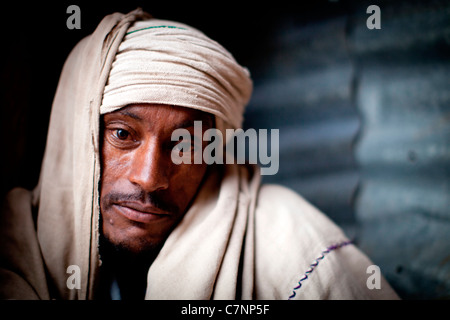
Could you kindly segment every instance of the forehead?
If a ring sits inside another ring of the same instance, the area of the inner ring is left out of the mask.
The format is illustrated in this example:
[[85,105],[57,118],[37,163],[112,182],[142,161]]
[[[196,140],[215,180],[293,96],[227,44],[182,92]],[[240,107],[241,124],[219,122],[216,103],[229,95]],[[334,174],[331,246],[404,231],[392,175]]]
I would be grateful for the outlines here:
[[106,121],[119,118],[126,121],[130,121],[155,128],[187,127],[195,121],[202,121],[204,125],[213,126],[214,122],[214,115],[195,109],[185,107],[159,104],[133,104],[104,115],[104,120]]

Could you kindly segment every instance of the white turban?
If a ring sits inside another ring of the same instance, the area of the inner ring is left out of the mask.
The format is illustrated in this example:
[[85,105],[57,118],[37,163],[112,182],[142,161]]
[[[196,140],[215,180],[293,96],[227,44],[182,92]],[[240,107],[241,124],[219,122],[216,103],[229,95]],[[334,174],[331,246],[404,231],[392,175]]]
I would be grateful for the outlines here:
[[[220,129],[225,127],[238,128],[242,126],[244,109],[250,98],[252,90],[252,83],[248,70],[239,65],[227,50],[201,32],[187,25],[170,21],[151,19],[144,21],[138,21],[130,28],[120,45],[111,69],[100,109],[101,114],[117,110],[130,104],[147,103],[173,105],[188,107],[214,114],[216,118],[216,126]],[[222,125],[219,120],[225,121]]]

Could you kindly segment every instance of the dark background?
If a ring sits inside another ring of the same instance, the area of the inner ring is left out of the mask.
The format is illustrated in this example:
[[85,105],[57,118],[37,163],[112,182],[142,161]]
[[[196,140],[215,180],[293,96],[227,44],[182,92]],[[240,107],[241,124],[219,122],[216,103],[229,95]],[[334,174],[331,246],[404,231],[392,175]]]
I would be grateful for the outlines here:
[[[265,182],[283,184],[297,191],[318,207],[343,228],[378,266],[403,299],[450,299],[450,1],[334,1],[213,2],[145,1],[70,1],[25,3],[19,1],[2,5],[1,84],[0,91],[2,142],[2,194],[16,185],[32,189],[37,183],[44,148],[51,105],[63,63],[76,42],[92,32],[104,16],[113,12],[128,12],[139,6],[157,18],[183,22],[198,28],[227,48],[241,64],[250,68],[255,85],[254,94],[245,114],[245,128],[280,129],[280,169],[277,175],[264,177]],[[369,30],[366,26],[367,6],[377,4],[381,10],[381,30]],[[68,30],[66,8],[74,3],[81,8],[81,30]]]

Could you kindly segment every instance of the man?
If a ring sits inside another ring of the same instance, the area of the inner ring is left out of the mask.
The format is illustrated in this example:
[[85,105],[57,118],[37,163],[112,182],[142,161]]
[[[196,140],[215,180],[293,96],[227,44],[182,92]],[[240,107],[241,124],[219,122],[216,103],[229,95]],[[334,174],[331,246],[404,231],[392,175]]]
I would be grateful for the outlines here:
[[[174,163],[172,156],[193,157],[206,148],[207,142],[194,131],[194,121],[202,121],[202,134],[209,129],[223,131],[241,127],[245,104],[250,100],[252,85],[248,71],[237,64],[229,52],[200,32],[184,24],[153,19],[140,9],[126,15],[114,14],[106,17],[91,36],[84,39],[74,48],[63,69],[53,105],[46,149],[39,184],[32,192],[18,188],[9,193],[2,215],[0,287],[1,298],[24,299],[379,299],[398,298],[387,282],[380,276],[378,290],[367,287],[369,259],[347,240],[342,231],[325,216],[294,192],[280,186],[261,186],[258,167],[231,163],[210,165],[192,162]],[[188,148],[178,146],[185,141],[173,140],[173,131],[185,128],[193,139]]]

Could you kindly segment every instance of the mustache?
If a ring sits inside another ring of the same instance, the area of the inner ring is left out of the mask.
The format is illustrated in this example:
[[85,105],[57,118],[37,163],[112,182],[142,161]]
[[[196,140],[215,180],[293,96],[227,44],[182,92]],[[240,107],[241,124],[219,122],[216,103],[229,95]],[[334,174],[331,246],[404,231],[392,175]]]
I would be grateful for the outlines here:
[[149,205],[166,212],[176,213],[180,210],[174,203],[163,200],[160,195],[154,193],[146,193],[142,190],[138,190],[134,192],[124,192],[114,191],[109,193],[103,197],[102,202],[104,208],[108,208],[115,204],[118,204],[128,202],[138,202],[144,205]]

